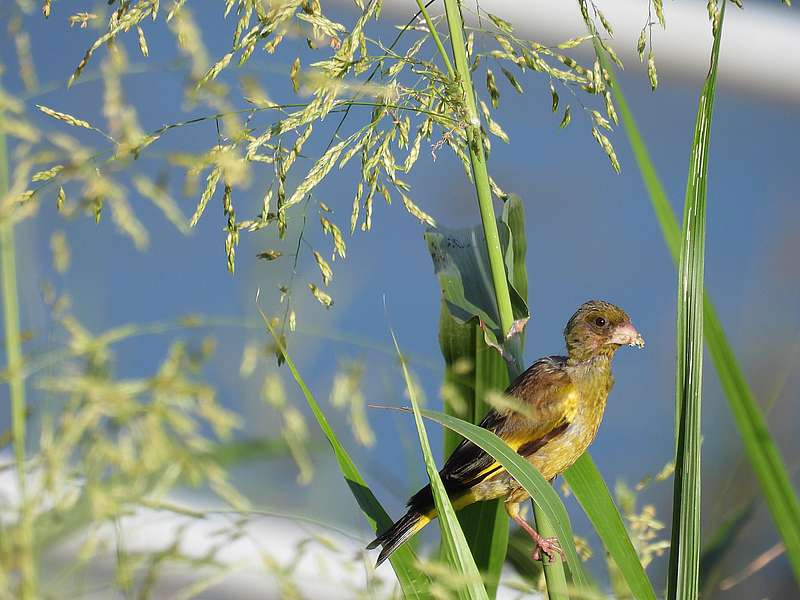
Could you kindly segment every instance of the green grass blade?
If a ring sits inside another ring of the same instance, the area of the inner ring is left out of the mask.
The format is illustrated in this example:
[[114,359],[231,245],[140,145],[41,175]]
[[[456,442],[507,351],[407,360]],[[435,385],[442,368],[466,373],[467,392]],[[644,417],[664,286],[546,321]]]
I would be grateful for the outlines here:
[[[769,430],[761,409],[746,380],[708,294],[704,296],[704,335],[707,346],[741,439],[776,527],[783,540],[796,581],[800,582],[800,501],[794,489],[783,459]],[[673,210],[623,92],[615,78],[613,68],[603,53],[598,52],[604,68],[609,74],[614,100],[650,198],[652,206],[673,259],[677,262],[680,250],[680,232]]]
[[509,520],[502,501],[497,499],[473,504],[458,511],[457,516],[466,540],[473,556],[477,567],[482,574],[485,589],[489,598],[495,598],[502,568],[505,563],[508,545],[509,525]]
[[[482,332],[475,322],[459,323],[452,316],[443,300],[440,320],[439,335],[440,346],[445,360],[445,383],[459,398],[458,406],[454,406],[454,402],[445,397],[444,410],[447,414],[459,416],[473,423],[479,423],[488,409],[483,399],[488,391],[503,391],[509,382],[508,366],[498,353],[488,349],[484,341]],[[506,557],[509,526],[507,514],[500,500],[479,502],[459,510],[457,514],[477,566],[483,574],[487,594],[494,599],[502,568]],[[445,430],[444,441],[444,454],[448,457],[461,440],[459,435],[449,430]],[[468,362],[473,368],[468,372],[464,372],[463,366]]]
[[[449,343],[451,352],[446,354],[446,381],[457,384],[460,395],[468,408],[467,414],[462,416],[471,422],[478,424],[488,409],[483,399],[488,391],[501,391],[507,387],[509,380],[508,369],[504,360],[495,352],[487,349],[481,330],[475,323],[458,324],[443,307],[441,334],[447,328],[460,330],[464,333],[455,339],[462,339],[463,345],[454,348],[454,338]],[[483,575],[488,596],[494,599],[507,551],[509,521],[501,500],[476,503],[458,511],[457,515],[478,568]],[[445,429],[445,456],[449,455],[462,438],[455,433]],[[452,367],[460,360],[470,360],[474,366],[471,373],[457,375]],[[445,412],[453,415],[453,408],[449,402],[445,404]],[[444,323],[449,320],[449,326]]]
[[718,60],[725,6],[723,1],[719,21],[715,30],[710,69],[701,93],[692,147],[686,193],[681,248],[678,272],[676,375],[676,450],[671,543],[668,582],[668,599],[696,599],[699,595],[701,464],[701,417],[704,314],[703,307],[708,159]]
[[[259,306],[257,308],[267,330],[280,350],[293,377],[304,396],[320,427],[332,448],[341,472],[345,479],[350,490],[371,528],[379,533],[391,526],[392,520],[367,485],[347,452],[336,436],[325,415],[314,398],[269,320]],[[397,549],[389,559],[396,574],[405,598],[428,598],[430,583],[428,577],[417,568],[417,558],[407,544]]]
[[787,469],[774,440],[770,433],[761,409],[745,378],[710,299],[706,296],[704,306],[706,341],[722,387],[725,393],[747,455],[760,484],[760,488],[785,547],[796,581],[800,584],[800,503]]
[[620,515],[606,485],[589,454],[585,453],[573,466],[564,473],[567,483],[597,532],[607,551],[615,563],[628,586],[633,597],[639,600],[655,600],[656,596],[652,584],[643,568]]
[[[509,529],[509,521],[502,500],[475,503],[458,512],[459,518],[477,564],[484,576],[488,595],[494,599],[507,552]],[[478,424],[490,407],[484,402],[487,392],[504,390],[509,382],[508,366],[498,353],[487,349],[482,333],[475,323],[467,324],[472,334],[471,352],[475,367],[472,374],[473,394],[471,400],[474,410],[470,421]],[[460,436],[451,436],[460,441]]]
[[478,426],[437,411],[421,410],[422,415],[458,433],[478,446],[488,453],[496,460],[523,486],[550,521],[566,555],[566,561],[572,576],[573,583],[580,592],[591,594],[591,589],[588,577],[585,572],[575,549],[570,522],[565,507],[553,488],[530,463],[516,453],[500,438],[493,433]]
[[391,335],[399,358],[411,402],[420,443],[426,468],[430,481],[444,545],[447,551],[449,562],[459,576],[464,578],[464,584],[457,589],[460,598],[488,600],[487,592],[482,582],[481,576],[450,500],[439,475],[426,432],[415,391],[416,387],[413,382],[393,331]]

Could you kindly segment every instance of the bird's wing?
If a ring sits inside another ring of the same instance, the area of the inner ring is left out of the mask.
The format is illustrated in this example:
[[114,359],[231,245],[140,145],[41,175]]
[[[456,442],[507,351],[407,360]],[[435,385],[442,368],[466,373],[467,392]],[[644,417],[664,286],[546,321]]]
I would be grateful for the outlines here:
[[[491,410],[479,425],[497,435],[522,456],[529,456],[562,431],[568,426],[576,395],[574,386],[564,367],[566,359],[562,357],[550,357],[538,360],[515,380],[506,390],[506,394],[520,400],[522,412]],[[440,473],[448,490],[465,489],[503,468],[488,454],[471,442],[463,440],[448,459]]]

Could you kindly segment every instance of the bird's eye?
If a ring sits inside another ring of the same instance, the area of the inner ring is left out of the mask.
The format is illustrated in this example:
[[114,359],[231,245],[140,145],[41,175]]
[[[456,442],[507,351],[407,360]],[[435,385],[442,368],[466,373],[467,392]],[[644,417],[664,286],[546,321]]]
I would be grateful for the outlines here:
[[594,321],[595,325],[599,327],[603,327],[605,326],[607,322],[605,318],[601,317],[597,317]]

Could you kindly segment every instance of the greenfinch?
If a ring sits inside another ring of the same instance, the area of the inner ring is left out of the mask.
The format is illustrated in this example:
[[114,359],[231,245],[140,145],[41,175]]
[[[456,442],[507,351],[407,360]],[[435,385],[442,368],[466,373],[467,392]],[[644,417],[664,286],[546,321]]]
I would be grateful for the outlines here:
[[[533,464],[545,479],[552,480],[573,464],[589,446],[596,436],[614,380],[611,371],[611,362],[617,350],[624,345],[643,347],[645,342],[622,309],[608,302],[592,300],[581,305],[568,322],[564,331],[567,356],[550,356],[537,360],[505,390],[519,405],[513,409],[491,409],[479,425],[496,434],[514,450]],[[503,498],[508,515],[531,536],[535,545],[533,559],[539,559],[543,553],[553,558],[554,553],[563,554],[556,539],[543,537],[530,526],[520,514],[520,505],[529,498],[528,493],[494,458],[469,441],[463,440],[452,453],[439,473],[452,504],[457,510],[475,502]],[[430,485],[426,485],[409,499],[407,513],[368,545],[368,550],[382,545],[376,566],[381,564],[402,544],[437,517]]]

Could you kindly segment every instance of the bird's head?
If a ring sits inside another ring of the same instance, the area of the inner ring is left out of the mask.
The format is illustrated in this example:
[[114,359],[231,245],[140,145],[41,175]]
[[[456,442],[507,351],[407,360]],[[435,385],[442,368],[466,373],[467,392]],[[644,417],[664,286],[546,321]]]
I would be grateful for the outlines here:
[[644,347],[644,339],[633,326],[628,315],[620,308],[608,302],[597,300],[591,300],[581,305],[568,322],[564,332],[569,357],[578,360],[586,360],[596,356],[612,356],[620,346],[627,345]]

